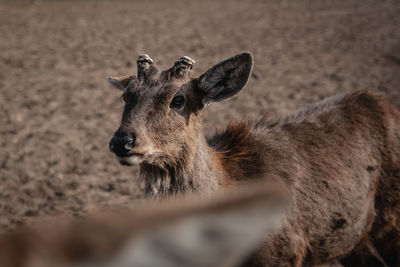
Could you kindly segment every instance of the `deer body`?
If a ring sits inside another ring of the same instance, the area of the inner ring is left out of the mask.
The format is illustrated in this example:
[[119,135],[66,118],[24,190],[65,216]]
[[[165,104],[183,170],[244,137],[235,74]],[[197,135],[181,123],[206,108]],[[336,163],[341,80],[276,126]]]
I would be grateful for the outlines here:
[[[264,159],[258,168],[258,172],[285,182],[291,193],[296,207],[291,215],[286,229],[265,245],[264,250],[254,262],[262,262],[265,255],[269,255],[268,259],[279,259],[273,264],[270,260],[267,264],[280,265],[285,258],[295,265],[324,263],[328,259],[333,259],[350,254],[356,248],[366,246],[370,239],[377,240],[399,228],[400,186],[400,177],[398,171],[400,167],[400,113],[382,97],[363,92],[337,96],[303,110],[280,121],[274,122],[260,122],[253,124],[250,137],[255,145],[248,150],[258,151],[257,158]],[[398,259],[391,258],[396,255],[394,247],[399,246],[398,239],[392,245],[394,250],[389,252],[382,249],[380,253],[385,254],[387,263],[396,264]],[[277,245],[276,240],[284,240]],[[386,201],[392,199],[391,205]]]
[[[196,192],[209,195],[224,188],[251,180],[269,180],[283,182],[289,191],[294,205],[282,230],[266,240],[263,246],[247,261],[246,266],[261,266],[290,265],[294,266],[322,264],[340,258],[344,264],[360,264],[364,261],[373,261],[383,266],[400,264],[397,250],[400,246],[400,132],[400,112],[382,97],[365,92],[359,92],[335,96],[278,121],[261,120],[254,122],[247,121],[229,124],[226,130],[206,140],[201,130],[201,118],[199,113],[207,103],[221,101],[239,92],[246,83],[251,70],[252,59],[250,54],[244,53],[219,63],[198,78],[191,78],[190,71],[194,62],[186,58],[181,59],[169,70],[160,73],[149,61],[138,61],[138,79],[111,78],[110,82],[122,89],[127,98],[121,126],[112,139],[110,146],[122,164],[140,164],[141,174],[146,182],[146,195],[153,197],[165,197],[182,192]],[[130,136],[133,142],[127,143],[125,136]],[[144,72],[149,75],[140,78]]]

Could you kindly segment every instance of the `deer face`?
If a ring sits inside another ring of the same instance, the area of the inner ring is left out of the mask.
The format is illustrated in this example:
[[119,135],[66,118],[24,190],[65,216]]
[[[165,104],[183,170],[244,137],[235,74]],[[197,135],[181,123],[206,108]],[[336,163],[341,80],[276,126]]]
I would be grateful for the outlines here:
[[209,103],[223,100],[232,96],[239,92],[245,85],[251,72],[253,63],[251,54],[243,53],[220,62],[197,78],[191,76],[191,70],[195,61],[187,57],[181,57],[170,69],[161,71],[153,65],[153,60],[145,54],[138,57],[138,71],[137,76],[108,77],[108,81],[113,85],[123,91],[122,97],[125,101],[125,105],[120,126],[110,141],[110,150],[116,154],[117,158],[121,164],[132,165],[144,163],[161,167],[173,166],[187,161],[194,152],[201,136],[201,123],[199,114],[203,107]]

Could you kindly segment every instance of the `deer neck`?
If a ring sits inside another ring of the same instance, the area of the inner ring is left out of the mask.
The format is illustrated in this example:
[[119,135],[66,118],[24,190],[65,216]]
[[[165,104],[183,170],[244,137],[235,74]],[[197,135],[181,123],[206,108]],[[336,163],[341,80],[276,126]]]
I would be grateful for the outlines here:
[[197,141],[192,154],[182,162],[172,165],[167,165],[163,167],[145,164],[140,165],[140,174],[145,182],[145,192],[147,197],[154,198],[160,198],[182,193],[191,193],[210,194],[218,190],[219,185],[223,183],[224,171],[217,154],[208,144],[202,133],[197,136]]

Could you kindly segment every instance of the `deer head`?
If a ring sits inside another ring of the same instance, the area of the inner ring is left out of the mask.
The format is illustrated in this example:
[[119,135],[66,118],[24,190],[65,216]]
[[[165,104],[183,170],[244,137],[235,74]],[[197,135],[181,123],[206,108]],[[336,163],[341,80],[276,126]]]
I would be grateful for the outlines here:
[[217,63],[203,74],[198,77],[192,77],[191,71],[196,61],[186,56],[179,58],[171,68],[161,71],[154,64],[152,59],[147,55],[140,55],[137,60],[137,75],[114,77],[109,77],[108,81],[116,87],[122,90],[125,103],[120,127],[115,133],[110,142],[110,150],[116,154],[117,158],[121,164],[133,165],[142,163],[160,167],[172,166],[188,162],[196,147],[198,139],[201,134],[201,127],[200,112],[209,102],[218,102],[231,97],[239,92],[247,82],[253,66],[253,60],[250,53],[245,52]]

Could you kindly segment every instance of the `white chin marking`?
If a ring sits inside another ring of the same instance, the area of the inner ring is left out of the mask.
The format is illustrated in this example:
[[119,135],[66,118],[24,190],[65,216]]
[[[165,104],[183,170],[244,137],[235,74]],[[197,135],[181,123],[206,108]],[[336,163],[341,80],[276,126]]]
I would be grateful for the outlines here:
[[137,156],[131,155],[133,156],[123,157],[119,157],[117,156],[118,161],[123,165],[137,165],[143,162],[143,161],[142,157],[138,156]]

